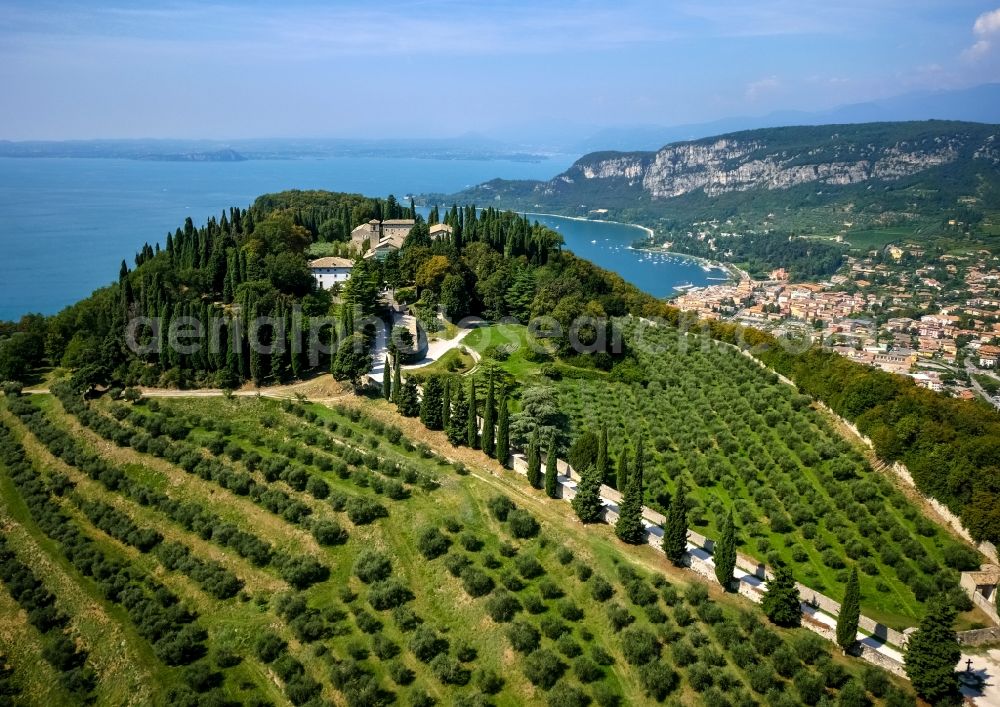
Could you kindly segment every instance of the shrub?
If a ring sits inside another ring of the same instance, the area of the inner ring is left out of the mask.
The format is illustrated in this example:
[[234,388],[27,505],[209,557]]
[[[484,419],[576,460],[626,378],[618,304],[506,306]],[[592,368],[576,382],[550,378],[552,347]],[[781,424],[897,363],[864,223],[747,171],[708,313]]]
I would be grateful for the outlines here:
[[523,663],[523,671],[525,675],[532,684],[545,690],[550,690],[562,676],[566,669],[566,664],[562,662],[556,654],[547,649],[538,649],[527,656]]
[[271,663],[286,651],[287,644],[277,636],[271,633],[265,633],[258,638],[255,645],[255,653],[260,660],[265,663]]
[[524,621],[513,621],[506,631],[506,635],[512,646],[518,652],[527,654],[537,649],[540,643],[540,632],[531,624]]
[[611,598],[614,593],[614,589],[609,582],[599,575],[596,575],[590,579],[590,592],[592,597],[597,601],[602,602]]
[[676,689],[679,683],[679,678],[677,674],[663,663],[655,662],[642,666],[639,672],[640,681],[647,695],[654,699],[661,702],[672,692]]
[[342,545],[348,540],[348,532],[337,522],[323,519],[320,519],[313,522],[312,529],[312,533],[314,537],[320,545],[327,546]]
[[491,669],[482,669],[477,671],[474,678],[474,682],[484,694],[492,695],[498,693],[502,690],[505,681],[501,676]]
[[324,499],[328,497],[330,492],[328,484],[322,479],[316,476],[310,476],[305,488],[309,494],[318,499]]
[[943,550],[943,557],[946,565],[950,568],[960,571],[967,571],[979,569],[981,559],[979,553],[972,548],[955,542],[951,542],[946,544]]
[[600,666],[588,657],[584,656],[579,656],[573,662],[573,672],[582,683],[587,684],[599,680],[604,677],[604,672]]
[[572,637],[571,633],[565,633],[560,636],[556,642],[556,646],[560,653],[569,658],[574,658],[581,655],[582,650],[577,642]]
[[556,640],[565,633],[569,631],[569,627],[564,622],[553,616],[550,615],[543,618],[540,623],[542,633],[552,640]]
[[555,582],[547,578],[539,582],[538,589],[544,599],[554,599],[562,597],[564,593],[561,587]]
[[564,683],[559,683],[551,692],[548,697],[547,704],[550,707],[587,707],[590,703],[590,697],[580,688]]
[[456,660],[452,658],[445,653],[440,653],[430,663],[431,670],[442,684],[457,685],[467,685],[471,678],[471,672],[465,668]]
[[594,699],[599,707],[618,707],[621,703],[621,697],[609,683],[601,682],[593,686],[592,693]]
[[818,662],[819,671],[823,678],[827,687],[836,689],[842,686],[847,680],[849,676],[844,668],[839,664],[828,658]]
[[414,634],[409,643],[409,647],[411,651],[421,662],[428,663],[438,655],[447,651],[449,647],[448,641],[444,638],[439,636],[431,627],[421,626],[415,630]]
[[460,577],[463,571],[473,563],[466,555],[458,553],[451,553],[445,556],[444,563],[450,574],[455,577]]
[[428,527],[423,530],[418,537],[417,545],[419,550],[424,557],[429,560],[439,557],[447,552],[451,542],[447,537],[442,534],[438,528],[434,527]]
[[837,704],[846,707],[866,707],[871,704],[866,694],[865,688],[856,679],[851,679],[840,689]]
[[527,579],[531,579],[543,575],[545,571],[542,565],[533,555],[525,554],[521,554],[515,559],[514,564],[521,576]]
[[364,550],[357,556],[352,570],[357,577],[367,584],[387,579],[392,574],[392,567],[390,559],[383,553],[373,550]]
[[558,609],[560,614],[569,621],[578,621],[582,619],[585,613],[571,600],[564,600],[559,603]]
[[488,598],[485,605],[486,610],[494,622],[501,623],[511,621],[516,614],[522,608],[521,604],[514,595],[505,590],[501,589]]
[[413,670],[406,666],[402,661],[396,660],[392,660],[387,665],[387,671],[392,679],[397,685],[404,686],[411,684],[415,678],[415,674]]
[[792,678],[802,667],[799,658],[793,650],[788,645],[783,645],[772,654],[771,659],[777,673],[784,678]]
[[609,620],[616,631],[620,631],[631,624],[635,618],[621,605],[616,603],[607,606],[607,613]]
[[484,596],[492,591],[495,585],[493,579],[486,573],[474,566],[467,566],[461,573],[461,580],[464,588],[467,593],[474,598]]
[[395,578],[391,578],[386,580],[377,582],[371,586],[368,596],[368,600],[373,609],[380,611],[395,608],[412,600],[415,596],[403,582]]
[[825,693],[825,686],[823,678],[817,674],[807,670],[802,670],[797,673],[794,678],[794,683],[796,691],[801,701],[808,705],[814,705],[822,698]]
[[660,644],[654,635],[646,629],[639,627],[632,627],[624,630],[621,635],[623,654],[628,663],[635,666],[644,665],[656,659],[660,652]]
[[827,655],[827,643],[819,636],[810,632],[808,632],[796,638],[794,646],[796,655],[804,662],[811,665],[817,662],[822,656]]
[[534,537],[538,534],[540,527],[538,523],[532,515],[526,511],[515,508],[508,513],[508,522],[511,533],[515,538],[522,539],[526,539]]
[[379,518],[383,518],[388,516],[388,510],[381,504],[374,500],[362,497],[352,497],[345,503],[345,509],[349,519],[356,525],[364,525],[372,523]]
[[699,663],[693,665],[687,674],[689,684],[697,692],[703,692],[711,687],[714,681],[713,673],[709,666]]
[[487,503],[489,509],[494,518],[501,522],[506,522],[510,512],[516,508],[515,504],[507,497],[502,495],[495,495]]
[[483,546],[483,541],[474,534],[470,532],[463,532],[459,538],[460,543],[464,549],[470,552],[478,552]]
[[890,685],[889,679],[884,671],[873,666],[865,666],[862,672],[862,682],[865,689],[877,698],[881,698],[885,696],[889,689]]
[[373,651],[380,660],[388,660],[398,655],[401,651],[400,646],[385,636],[381,633],[377,633],[372,636],[372,643]]
[[750,685],[753,690],[761,694],[768,692],[774,686],[774,675],[770,666],[766,663],[761,662],[751,666],[746,669],[748,680]]

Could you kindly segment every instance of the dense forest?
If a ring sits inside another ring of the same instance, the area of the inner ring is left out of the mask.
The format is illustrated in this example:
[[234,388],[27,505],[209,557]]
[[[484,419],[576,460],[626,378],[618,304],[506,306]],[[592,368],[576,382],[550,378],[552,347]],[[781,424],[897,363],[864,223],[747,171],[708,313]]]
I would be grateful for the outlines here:
[[[117,282],[50,318],[28,315],[18,323],[5,324],[0,349],[0,379],[19,379],[44,362],[73,369],[80,384],[238,387],[245,382],[278,383],[319,372],[339,370],[336,355],[353,336],[372,337],[366,318],[387,316],[379,292],[392,287],[400,300],[410,303],[429,328],[435,324],[440,307],[452,321],[473,314],[495,319],[511,316],[522,320],[545,313],[566,327],[580,315],[626,314],[643,295],[617,277],[562,251],[560,234],[513,213],[470,206],[432,211],[427,221],[391,197],[385,200],[325,192],[291,191],[259,197],[249,209],[232,209],[197,229],[189,218],[182,227],[166,236],[164,247],[143,245],[131,269],[123,260]],[[383,259],[358,259],[349,282],[337,291],[319,289],[309,269],[307,251],[314,242],[346,242],[353,226],[375,219],[404,218],[417,219],[402,249]],[[182,332],[192,319],[200,323],[202,346],[186,349]],[[452,226],[452,236],[431,240],[428,227],[439,220]],[[265,323],[251,331],[249,323],[257,320]]]

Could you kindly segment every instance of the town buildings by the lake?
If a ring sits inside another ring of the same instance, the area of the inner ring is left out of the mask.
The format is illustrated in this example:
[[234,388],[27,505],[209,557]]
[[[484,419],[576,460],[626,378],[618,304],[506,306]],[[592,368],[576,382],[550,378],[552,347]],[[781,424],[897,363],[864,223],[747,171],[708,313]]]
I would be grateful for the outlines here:
[[852,360],[913,377],[919,385],[966,398],[981,396],[1000,406],[1000,380],[996,376],[1000,351],[1000,259],[985,249],[929,256],[923,248],[913,245],[891,246],[848,259],[843,268],[827,280],[819,282],[791,282],[783,268],[772,271],[766,279],[755,280],[743,275],[737,282],[684,290],[675,300],[676,306],[707,318],[724,319],[763,329],[778,335],[811,331],[823,344]]

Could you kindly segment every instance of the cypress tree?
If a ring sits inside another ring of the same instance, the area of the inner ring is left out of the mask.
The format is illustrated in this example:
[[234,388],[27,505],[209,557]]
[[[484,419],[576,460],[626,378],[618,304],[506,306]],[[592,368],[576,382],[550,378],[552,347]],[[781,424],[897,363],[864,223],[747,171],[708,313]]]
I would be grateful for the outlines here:
[[686,491],[683,481],[679,481],[676,491],[672,497],[663,531],[662,547],[666,556],[674,565],[679,566],[683,564],[683,560],[686,553],[687,525]]
[[602,483],[608,483],[609,462],[608,455],[608,437],[606,425],[602,424],[600,430],[598,437],[598,448],[596,464],[596,470]]
[[931,704],[943,703],[958,695],[958,678],[955,667],[962,654],[952,625],[957,613],[943,595],[934,597],[929,601],[926,614],[919,624],[918,631],[909,638],[904,659],[905,670],[917,694]]
[[473,449],[479,448],[479,441],[476,396],[475,380],[473,376],[470,385],[470,389],[466,433],[466,442],[469,447]]
[[446,431],[450,429],[451,419],[451,405],[452,401],[451,392],[451,381],[450,377],[445,377],[443,383],[442,406],[441,416],[442,422],[442,429]]
[[527,460],[527,479],[531,486],[537,489],[542,487],[541,465],[538,435],[537,430],[532,433],[529,442]]
[[774,571],[774,576],[767,583],[766,591],[761,604],[763,611],[772,622],[780,626],[792,627],[800,625],[802,612],[800,595],[790,568],[786,566],[778,566]]
[[545,471],[544,484],[546,494],[551,498],[558,498],[557,459],[556,436],[555,432],[552,432],[547,450]]
[[584,523],[591,523],[599,521],[601,517],[602,507],[600,492],[602,478],[595,466],[589,466],[582,472],[580,481],[577,486],[575,495],[571,503],[579,519]]
[[453,406],[448,429],[448,438],[450,443],[455,446],[459,446],[465,444],[466,440],[466,427],[468,415],[468,406],[465,398],[464,387],[459,383],[457,386],[457,395]]
[[388,357],[384,357],[384,359],[382,388],[383,386],[383,395],[386,400],[393,400],[392,371]]
[[[260,349],[259,332],[257,344],[250,346],[250,375],[256,387],[260,387],[263,377]],[[251,312],[251,322],[256,321],[259,313],[255,305]]]
[[483,415],[483,421],[481,435],[481,446],[484,453],[488,456],[492,457],[495,453],[495,438],[494,415],[495,401],[494,382],[492,374],[488,377],[487,391],[487,395],[484,406]]
[[855,645],[859,623],[860,613],[860,588],[857,568],[853,566],[852,571],[845,589],[845,595],[837,617],[836,638],[838,645],[846,652]]
[[392,381],[391,386],[392,396],[391,400],[398,405],[402,386],[401,383],[401,374],[399,358],[398,354],[393,356],[392,369]]
[[626,487],[628,482],[629,474],[627,455],[624,449],[622,449],[617,461],[617,464],[614,487],[620,492],[624,493]]
[[727,591],[732,587],[736,561],[736,533],[731,506],[722,527],[719,541],[715,544],[713,555],[717,580]]
[[508,401],[505,395],[500,403],[496,447],[496,458],[502,466],[507,467],[509,462],[510,450],[509,411]]
[[403,385],[399,395],[399,399],[397,404],[398,410],[402,415],[409,417],[415,417],[419,415],[420,411],[420,403],[416,385],[412,378],[408,378]]
[[443,430],[442,412],[443,404],[443,384],[439,376],[432,376],[424,381],[423,390],[423,395],[420,406],[420,419],[429,430]]
[[636,456],[631,475],[626,483],[619,508],[619,517],[615,527],[616,535],[624,542],[631,544],[642,544],[645,540],[645,529],[642,522],[643,484],[643,452],[642,437],[640,436],[636,445]]

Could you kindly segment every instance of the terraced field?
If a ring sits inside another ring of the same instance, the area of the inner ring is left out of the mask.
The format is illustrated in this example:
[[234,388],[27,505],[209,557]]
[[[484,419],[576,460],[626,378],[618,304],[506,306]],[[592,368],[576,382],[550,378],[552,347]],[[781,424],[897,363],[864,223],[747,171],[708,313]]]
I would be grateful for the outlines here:
[[[930,594],[947,590],[958,605],[970,610],[971,604],[957,586],[959,570],[977,568],[981,560],[977,552],[928,519],[887,477],[872,471],[862,454],[835,431],[810,402],[750,359],[715,341],[667,327],[640,327],[634,322],[626,326],[629,345],[638,363],[619,374],[553,381],[561,411],[570,417],[573,437],[607,425],[612,451],[620,466],[639,435],[645,438],[647,504],[664,511],[678,482],[683,479],[695,502],[689,516],[695,530],[717,539],[721,523],[732,506],[740,526],[741,549],[773,566],[784,562],[794,568],[798,581],[840,600],[850,567],[856,564],[862,574],[863,610],[873,618],[899,628],[915,625]],[[969,613],[965,623],[977,620]]]
[[568,504],[552,502],[485,458],[468,468],[437,456],[447,450],[442,433],[418,436],[413,419],[391,424],[385,402],[356,400],[344,408],[252,398],[149,400],[136,405],[84,400],[62,390],[61,394],[7,398],[0,413],[0,515],[4,530],[0,554],[0,656],[12,672],[0,675],[0,693],[18,691],[17,700],[30,704],[400,704],[609,705],[662,701],[674,704],[862,704],[867,699],[894,705],[912,703],[904,685],[838,654],[813,633],[772,628],[753,605],[685,578],[646,548],[623,548],[606,527],[584,529],[572,519]]

